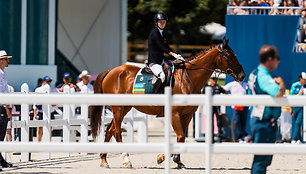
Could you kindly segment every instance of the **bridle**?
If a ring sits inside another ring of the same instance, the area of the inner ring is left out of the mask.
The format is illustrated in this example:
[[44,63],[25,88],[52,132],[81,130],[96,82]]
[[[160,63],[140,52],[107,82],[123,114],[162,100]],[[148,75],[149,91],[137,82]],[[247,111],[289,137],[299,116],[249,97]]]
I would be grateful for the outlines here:
[[[231,75],[235,77],[237,76],[234,73],[233,69],[240,67],[241,66],[237,66],[230,68],[229,68],[225,71],[218,69],[214,69],[205,67],[195,64],[192,63],[188,61],[183,62],[186,63],[187,63],[196,67],[198,68],[190,69],[185,68],[187,69],[185,70],[197,70],[202,69],[207,70],[209,71],[218,73],[220,75],[222,73],[224,73],[228,75]],[[219,56],[219,60],[221,60],[223,58],[225,59],[228,65],[230,65],[232,64],[232,60],[225,54],[223,54],[227,52],[232,54],[236,56],[236,54],[230,49],[223,49],[221,44],[218,45]]]

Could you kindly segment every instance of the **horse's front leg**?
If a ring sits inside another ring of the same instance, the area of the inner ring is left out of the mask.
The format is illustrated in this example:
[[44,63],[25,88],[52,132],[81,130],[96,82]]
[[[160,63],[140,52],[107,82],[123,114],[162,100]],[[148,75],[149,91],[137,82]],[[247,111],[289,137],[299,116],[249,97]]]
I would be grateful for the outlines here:
[[[182,143],[186,142],[185,141],[185,133],[187,129],[189,123],[192,117],[192,114],[191,117],[189,115],[182,117],[180,116],[178,112],[172,114],[172,126],[177,136],[177,142]],[[181,162],[180,158],[180,154],[173,154],[173,160],[176,164],[177,162],[177,168],[179,169],[186,168],[184,164]],[[157,158],[157,162],[158,164],[162,163],[165,159],[165,155],[163,154],[159,154]]]
[[[177,136],[177,142],[180,143],[184,143],[185,141],[185,134],[190,121],[192,117],[192,114],[191,117],[188,115],[182,116],[178,113],[177,113],[172,116],[172,126]],[[176,164],[177,162],[177,169],[179,169],[186,168],[184,164],[182,163],[180,158],[180,154],[174,154],[173,156],[173,160]]]

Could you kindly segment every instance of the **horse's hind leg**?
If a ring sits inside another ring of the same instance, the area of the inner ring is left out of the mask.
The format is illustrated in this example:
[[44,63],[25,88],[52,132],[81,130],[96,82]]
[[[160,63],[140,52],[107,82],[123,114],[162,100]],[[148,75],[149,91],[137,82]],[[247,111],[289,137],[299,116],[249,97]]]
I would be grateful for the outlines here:
[[[109,142],[112,136],[113,136],[113,133],[114,125],[112,120],[111,122],[108,126],[106,130],[104,142]],[[107,160],[107,153],[100,153],[101,163],[100,162],[100,167],[109,168],[109,166]]]
[[[117,142],[122,142],[121,126],[124,116],[130,111],[132,107],[122,106],[113,106],[112,108],[113,112],[113,116],[114,116],[113,120],[114,124],[114,135]],[[131,163],[129,158],[129,154],[124,152],[123,154],[122,152],[123,164],[123,165],[129,168],[132,168],[132,163]]]

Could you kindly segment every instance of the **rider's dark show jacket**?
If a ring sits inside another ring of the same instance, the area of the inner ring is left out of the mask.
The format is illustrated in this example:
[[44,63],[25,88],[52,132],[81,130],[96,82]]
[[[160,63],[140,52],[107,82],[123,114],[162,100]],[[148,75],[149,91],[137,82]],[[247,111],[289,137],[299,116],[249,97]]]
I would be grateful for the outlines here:
[[170,47],[168,42],[166,36],[165,30],[163,30],[163,37],[160,33],[158,28],[156,26],[155,29],[153,29],[149,35],[148,40],[148,53],[149,51],[148,63],[161,64],[163,60],[166,58],[162,55],[165,53],[168,54],[173,51]]

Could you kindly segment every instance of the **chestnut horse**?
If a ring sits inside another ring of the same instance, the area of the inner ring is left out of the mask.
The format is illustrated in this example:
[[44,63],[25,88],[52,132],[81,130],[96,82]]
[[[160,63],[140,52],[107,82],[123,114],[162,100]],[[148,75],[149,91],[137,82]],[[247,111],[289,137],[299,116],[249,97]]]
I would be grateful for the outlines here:
[[[173,94],[200,94],[202,89],[209,79],[212,74],[215,70],[225,73],[233,77],[237,81],[242,82],[246,76],[242,67],[238,61],[236,55],[228,44],[228,40],[224,39],[222,44],[214,46],[207,50],[201,52],[197,55],[189,58],[182,62],[180,67],[175,69],[174,76]],[[123,65],[101,73],[97,78],[94,85],[94,93],[119,94],[132,94],[133,86],[136,75],[140,68],[132,65]],[[151,115],[157,115],[163,112],[163,106],[110,106],[113,113],[113,119],[107,128],[105,136],[105,142],[109,142],[112,136],[114,136],[117,142],[122,142],[121,129],[121,124],[125,115],[130,111],[132,107],[141,112]],[[177,142],[185,142],[185,133],[194,113],[198,107],[196,106],[174,106],[172,109],[172,126],[177,136]],[[92,135],[94,138],[98,135],[98,131],[102,123],[101,122],[102,106],[91,106],[90,111],[91,129]],[[180,154],[175,154],[172,160],[178,164],[178,168],[182,168],[184,166],[180,159]],[[103,154],[100,154],[102,167],[109,167],[106,159],[107,153]],[[128,158],[128,154],[124,153],[124,160],[123,164],[128,167],[132,167],[131,163]]]

